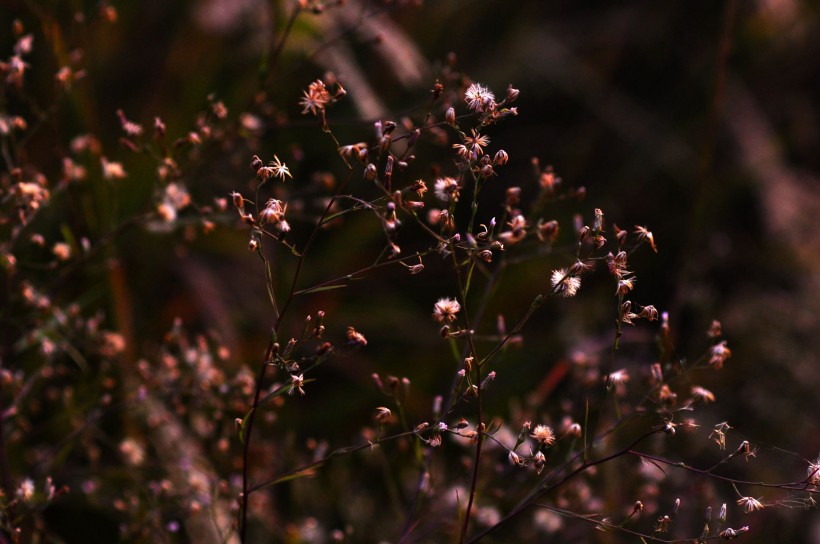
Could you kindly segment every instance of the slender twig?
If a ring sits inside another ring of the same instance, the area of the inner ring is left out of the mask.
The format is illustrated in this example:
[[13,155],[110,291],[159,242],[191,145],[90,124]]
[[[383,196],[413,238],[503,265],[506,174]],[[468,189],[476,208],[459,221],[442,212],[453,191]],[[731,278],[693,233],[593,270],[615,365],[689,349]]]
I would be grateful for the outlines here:
[[432,425],[421,429],[415,429],[376,439],[369,441],[365,444],[340,448],[319,459],[280,474],[276,476],[257,483],[249,487],[249,492],[254,492],[260,489],[288,480],[293,476],[303,473],[323,465],[332,458],[353,453],[367,449],[373,448],[379,445],[402,438],[416,435],[420,432],[424,432],[433,428]]
[[292,11],[280,38],[268,55],[264,60],[264,65],[261,67],[259,77],[260,88],[265,89],[271,84],[274,76],[274,69],[284,49],[284,46],[293,28],[298,17],[303,10],[299,2],[294,2]]
[[[467,534],[472,507],[475,499],[482,449],[482,445],[484,441],[483,424],[481,381],[481,367],[477,364],[473,364],[475,375],[476,412],[477,420],[476,426],[477,436],[474,464],[467,506],[461,530],[460,542],[464,542]],[[474,361],[477,356],[468,310],[466,297],[467,293],[459,269],[454,248],[451,247],[451,255],[458,284],[465,323],[466,328],[468,332],[467,337],[470,355]]]
[[246,542],[249,497],[250,492],[249,485],[249,460],[251,439],[256,410],[258,407],[266,370],[269,361],[272,359],[275,345],[274,338],[272,338],[269,343],[257,377],[253,403],[250,411],[246,418],[243,434],[243,465],[242,470],[243,482],[241,500],[239,529],[240,531],[240,540],[242,543]]
[[484,537],[494,532],[503,525],[507,523],[535,504],[537,500],[562,486],[571,479],[592,467],[608,462],[614,459],[630,453],[633,448],[649,437],[663,431],[664,427],[658,427],[645,433],[635,440],[628,446],[602,458],[592,461],[586,461],[556,482],[548,486],[538,489],[525,498],[509,513],[505,516],[497,523],[487,528],[479,534],[472,538],[469,542],[474,543],[479,541]]
[[[281,309],[278,313],[273,330],[273,337],[270,341],[266,350],[265,358],[260,367],[255,386],[254,400],[251,409],[243,423],[245,427],[243,435],[243,484],[241,500],[240,525],[240,538],[242,543],[246,542],[247,532],[248,506],[249,496],[252,491],[249,486],[249,456],[252,436],[252,432],[268,362],[272,360],[275,346],[275,340],[281,327],[284,322],[284,318],[295,296],[297,286],[305,259],[311,248],[321,228],[323,222],[337,198],[342,192],[350,179],[352,174],[352,169],[343,156],[341,156],[348,168],[347,174],[334,195],[329,201],[298,258],[288,295]],[[339,147],[335,137],[327,128],[328,132]]]
[[642,459],[648,459],[654,462],[683,469],[688,471],[735,484],[796,491],[803,491],[812,494],[820,494],[820,488],[812,485],[809,478],[798,481],[775,483],[769,483],[761,481],[751,481],[719,475],[710,471],[713,469],[700,469],[680,461],[674,461],[658,456],[646,453],[635,451],[631,448],[626,452]]

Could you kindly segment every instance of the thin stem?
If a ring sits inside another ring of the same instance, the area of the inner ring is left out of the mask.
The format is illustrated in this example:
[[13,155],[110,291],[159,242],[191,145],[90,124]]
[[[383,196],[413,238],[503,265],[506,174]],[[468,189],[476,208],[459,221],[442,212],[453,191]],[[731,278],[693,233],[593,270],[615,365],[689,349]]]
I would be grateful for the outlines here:
[[356,452],[375,447],[375,446],[409,436],[413,436],[420,432],[431,429],[432,425],[422,429],[416,429],[381,438],[356,446],[351,446],[342,448],[335,450],[324,457],[307,464],[283,473],[276,476],[255,484],[249,487],[248,492],[251,493],[280,482],[287,481],[291,477],[318,467],[322,466],[331,458]]
[[[276,317],[272,338],[269,343],[266,352],[265,359],[262,363],[256,380],[253,404],[244,422],[245,428],[243,439],[243,489],[241,499],[240,528],[240,539],[242,543],[246,543],[249,494],[254,490],[249,487],[249,457],[253,426],[255,419],[268,362],[272,360],[275,346],[275,339],[284,321],[284,317],[294,298],[299,278],[305,259],[318,235],[322,225],[332,206],[351,178],[352,169],[346,159],[342,157],[348,168],[347,174],[334,195],[328,203],[312,232],[304,248],[299,254],[296,269],[293,276],[289,292],[284,304]],[[327,131],[339,148],[338,141],[328,127]]]
[[251,491],[249,487],[249,457],[252,431],[255,418],[255,414],[258,407],[263,383],[268,362],[272,359],[274,348],[274,338],[272,338],[267,347],[264,360],[260,366],[259,373],[257,377],[253,403],[250,412],[246,418],[245,427],[243,435],[243,470],[242,469],[243,482],[240,512],[240,542],[246,542],[247,530],[248,509],[249,495]]
[[664,464],[668,466],[675,467],[737,485],[743,485],[797,491],[803,491],[812,494],[820,494],[820,488],[812,486],[808,478],[800,481],[796,481],[779,483],[769,483],[761,481],[749,481],[715,474],[709,469],[699,469],[683,462],[674,461],[647,453],[635,451],[630,447],[629,451],[625,452],[643,459],[647,459],[657,463]]
[[607,462],[624,455],[632,453],[632,449],[648,437],[663,431],[664,427],[660,427],[651,430],[638,438],[627,447],[609,455],[594,461],[585,462],[581,465],[556,482],[539,490],[535,491],[525,498],[508,514],[493,526],[487,528],[468,542],[474,543],[479,541],[516,517],[531,506],[533,506],[537,500],[560,487],[573,478],[590,468]]
[[290,16],[281,37],[272,50],[264,60],[263,65],[260,69],[259,80],[261,90],[267,87],[271,84],[274,73],[274,69],[284,49],[284,46],[293,28],[296,21],[302,10],[299,2],[295,2]]
[[[474,363],[476,400],[477,408],[477,438],[475,456],[469,496],[461,531],[460,542],[465,542],[466,537],[469,526],[470,515],[475,498],[484,436],[483,429],[483,423],[481,383],[481,366]],[[451,246],[451,256],[459,289],[465,324],[468,331],[467,338],[471,357],[475,360],[477,355],[467,305],[467,291],[461,277],[455,252],[455,248]]]

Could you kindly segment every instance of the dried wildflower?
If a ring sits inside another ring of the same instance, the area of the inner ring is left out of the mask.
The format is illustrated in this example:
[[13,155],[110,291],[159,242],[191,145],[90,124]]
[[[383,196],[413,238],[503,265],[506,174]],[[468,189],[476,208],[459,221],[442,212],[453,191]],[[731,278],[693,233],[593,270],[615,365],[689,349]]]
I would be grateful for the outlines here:
[[498,243],[513,245],[522,241],[526,238],[527,232],[526,230],[527,224],[526,218],[521,214],[517,214],[511,218],[511,220],[506,223],[507,230],[498,235]]
[[448,177],[444,177],[442,178],[438,178],[435,182],[434,189],[434,193],[439,200],[443,203],[456,202],[459,198],[459,187],[457,182],[454,178]]
[[433,318],[440,323],[451,323],[456,320],[456,315],[461,309],[460,305],[456,300],[448,298],[440,298],[434,305]]
[[715,369],[721,369],[726,361],[731,357],[731,352],[726,345],[728,343],[724,340],[715,345],[710,348],[710,355],[709,364],[715,367]]
[[609,374],[606,379],[607,382],[614,385],[621,385],[629,382],[630,378],[627,369],[620,369]]
[[[443,231],[452,231],[455,227],[455,222],[453,216],[446,210],[433,209],[429,210],[427,219],[431,225],[440,225]],[[443,244],[441,248],[442,251],[446,250],[446,244]]]
[[423,198],[428,189],[425,182],[421,179],[417,179],[419,180],[414,181],[410,187],[410,190],[415,192],[419,198]]
[[505,100],[509,103],[514,102],[518,97],[520,93],[519,89],[514,88],[509,84],[506,92],[506,96]]
[[291,376],[291,382],[288,393],[290,396],[297,392],[301,395],[305,395],[305,392],[303,388],[304,382],[304,375],[302,374],[297,375],[293,374]]
[[98,349],[101,356],[108,358],[113,358],[123,353],[125,349],[126,345],[125,337],[121,334],[113,332],[108,331],[101,333],[101,344]]
[[496,373],[495,371],[491,371],[484,379],[481,384],[481,390],[485,390],[490,383],[490,382],[494,381],[496,377]]
[[20,485],[16,492],[17,497],[23,501],[27,502],[31,501],[34,496],[35,490],[34,482],[28,478],[23,480]]
[[347,331],[347,336],[349,343],[357,347],[363,347],[367,345],[367,341],[363,334],[356,331],[352,326],[348,326]]
[[751,448],[750,443],[744,439],[741,443],[736,452],[736,454],[740,454],[744,456],[745,460],[748,462],[750,457],[756,457],[757,450]]
[[547,461],[546,457],[543,452],[539,450],[533,456],[533,462],[536,468],[537,474],[540,474],[545,466]]
[[601,232],[604,228],[604,214],[602,210],[597,207],[594,211],[594,217],[592,226],[592,230],[596,232]]
[[280,178],[284,182],[287,176],[293,178],[287,166],[274,154],[274,161],[269,162],[268,166],[257,169],[257,176],[264,180],[276,177]]
[[562,268],[552,271],[551,276],[551,282],[554,292],[565,297],[571,297],[576,294],[581,285],[581,281],[580,277],[570,275],[567,269]]
[[673,392],[667,384],[663,384],[659,389],[657,393],[659,403],[660,402],[667,402],[672,403],[676,402],[677,398],[677,394]]
[[339,153],[344,157],[357,160],[366,164],[369,153],[367,143],[363,142],[360,142],[355,144],[346,145],[339,148]]
[[728,528],[720,533],[719,534],[720,537],[726,540],[728,540],[736,538],[745,532],[749,531],[749,527],[747,525],[736,530],[731,528]]
[[482,113],[486,111],[491,110],[495,107],[495,97],[493,93],[481,84],[473,83],[467,88],[464,98],[468,105],[469,109],[476,113]]
[[659,252],[655,244],[654,237],[651,231],[641,226],[636,226],[634,231],[637,236],[639,241],[646,241],[650,246],[655,253]]
[[664,533],[668,531],[669,524],[671,523],[671,518],[667,515],[664,516],[658,519],[655,528],[655,532],[660,533]]
[[119,450],[122,455],[128,464],[135,466],[139,466],[142,465],[145,459],[145,449],[139,442],[132,438],[126,438],[119,444]]
[[541,174],[539,177],[539,185],[546,191],[552,191],[555,185],[560,182],[560,178],[556,177],[554,172],[551,166],[548,166]]
[[542,223],[539,221],[537,227],[536,234],[540,242],[548,242],[552,243],[556,240],[559,233],[559,225],[556,220],[552,220]]
[[380,424],[384,424],[389,422],[392,418],[392,414],[391,410],[385,407],[381,406],[376,408],[376,413],[374,417],[376,421]]
[[267,203],[265,208],[259,213],[259,220],[260,224],[271,224],[277,231],[285,233],[289,231],[290,227],[285,218],[285,213],[287,208],[287,204],[283,205],[282,201],[274,199],[270,199]]
[[550,446],[555,442],[556,438],[554,432],[552,428],[546,425],[537,425],[533,430],[530,436],[535,439],[538,443],[546,446]]
[[807,469],[807,482],[815,486],[820,486],[820,456],[813,462],[809,462],[809,465]]
[[[464,147],[468,149],[473,160],[476,159],[484,154],[484,148],[489,144],[490,140],[488,136],[479,134],[475,129],[472,129],[471,136],[465,136],[464,141]],[[455,144],[454,147],[458,148],[459,144]]]
[[627,276],[631,274],[626,268],[627,264],[627,254],[625,251],[621,251],[615,255],[609,254],[606,258],[609,270],[612,275],[619,279]]
[[698,386],[693,386],[691,389],[691,394],[693,399],[704,402],[704,404],[715,401],[715,397],[712,392],[702,387]]
[[228,109],[222,101],[216,101],[211,104],[211,109],[214,115],[217,119],[224,120],[228,115]]
[[639,315],[631,311],[632,302],[628,300],[621,303],[621,322],[625,324],[634,325],[633,319],[638,319]]
[[116,112],[119,119],[122,130],[130,137],[139,137],[143,131],[143,127],[139,124],[128,120],[125,116],[123,110],[119,109]]
[[128,176],[122,164],[118,162],[109,162],[106,157],[101,157],[101,162],[103,177],[108,180],[117,179],[123,179]]
[[331,97],[325,85],[322,81],[318,79],[309,85],[308,90],[303,92],[303,97],[299,103],[303,108],[302,114],[310,113],[313,115],[317,115],[324,110]]
[[757,510],[762,510],[765,505],[758,499],[751,497],[743,497],[737,501],[737,504],[742,506],[745,513],[750,513]]
[[633,277],[623,277],[617,281],[616,295],[625,295],[634,289],[634,285],[637,281],[637,278]]
[[516,466],[521,466],[522,462],[520,458],[514,451],[510,451],[508,455],[508,459],[511,465]]
[[639,317],[646,319],[649,321],[654,321],[658,320],[658,312],[656,308],[652,305],[649,305],[642,307],[642,308],[639,314]]
[[453,147],[456,151],[457,156],[461,159],[468,162],[471,158],[471,154],[470,150],[466,145],[462,144],[453,144],[452,148]]
[[25,71],[29,66],[29,64],[23,61],[19,55],[15,55],[9,58],[8,63],[0,63],[6,74],[6,81],[10,84],[18,88],[22,88],[24,80]]
[[712,432],[710,433],[709,438],[715,441],[719,445],[720,449],[725,449],[726,443],[725,431],[730,430],[731,426],[726,421],[716,424]]
[[176,183],[171,183],[166,186],[162,200],[158,207],[159,214],[168,222],[173,221],[176,217],[176,212],[188,206],[191,202],[190,195],[185,187]]
[[62,261],[66,261],[70,259],[72,251],[70,245],[64,242],[59,242],[54,244],[52,248],[52,252],[58,260]]

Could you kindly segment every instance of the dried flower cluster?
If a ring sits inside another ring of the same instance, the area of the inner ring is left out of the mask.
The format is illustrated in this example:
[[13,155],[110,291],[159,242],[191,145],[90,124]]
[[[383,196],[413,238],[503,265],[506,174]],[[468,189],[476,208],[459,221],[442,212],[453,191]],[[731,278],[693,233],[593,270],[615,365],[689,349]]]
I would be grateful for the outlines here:
[[[60,104],[88,78],[81,51],[58,48],[93,38],[92,24],[114,25],[119,13],[106,2],[73,18],[86,37],[65,39],[59,24],[47,31],[59,62],[45,78],[60,96],[50,108],[39,105],[31,88],[40,38],[12,21],[13,43],[0,62],[0,267],[5,287],[0,357],[0,542],[71,540],[55,528],[60,500],[87,505],[105,519],[117,520],[115,540],[142,542],[171,540],[353,542],[378,534],[386,540],[479,542],[492,532],[499,541],[578,538],[574,522],[640,539],[731,540],[754,529],[728,527],[729,517],[779,506],[811,505],[820,489],[820,457],[782,486],[767,484],[766,499],[754,497],[756,481],[733,476],[774,451],[725,422],[706,423],[725,389],[708,378],[732,357],[720,321],[710,323],[701,357],[688,359],[677,353],[670,314],[642,301],[645,280],[638,282],[636,255],[660,252],[649,227],[618,228],[600,208],[568,218],[587,190],[560,177],[553,167],[503,148],[497,125],[517,116],[518,88],[498,92],[458,71],[455,57],[443,65],[422,111],[374,116],[366,125],[337,121],[335,107],[348,93],[332,71],[299,90],[288,88],[275,64],[291,57],[286,38],[303,31],[300,16],[336,11],[339,25],[354,9],[344,3],[300,0],[260,66],[259,85],[242,110],[214,94],[176,136],[177,118],[146,116],[135,107],[107,112],[105,122],[117,128],[116,143],[91,133],[61,134]],[[135,269],[128,231],[151,248],[162,236],[174,251],[157,251],[156,264],[173,254],[174,279],[162,292],[170,298],[152,318],[173,324],[162,338],[140,338],[144,324],[131,318],[157,301],[134,299],[131,292],[148,267]],[[213,273],[190,253],[233,243],[239,230],[251,251],[229,272]],[[575,306],[586,312],[598,292],[610,307],[600,321],[615,321],[604,341],[561,313]],[[709,501],[727,494],[716,518],[681,513],[704,500],[680,500],[674,472],[686,473]],[[327,46],[355,101],[365,82],[341,48]],[[682,435],[708,444],[713,467],[689,462],[677,448]],[[48,125],[55,155],[44,162],[30,148]],[[291,139],[299,124],[315,124],[318,144],[303,147]],[[240,327],[265,334],[266,349],[247,348]],[[507,169],[523,163],[533,174],[512,179]],[[290,101],[274,104],[273,89]],[[50,7],[35,10],[51,22]],[[207,244],[191,243],[217,231]]]

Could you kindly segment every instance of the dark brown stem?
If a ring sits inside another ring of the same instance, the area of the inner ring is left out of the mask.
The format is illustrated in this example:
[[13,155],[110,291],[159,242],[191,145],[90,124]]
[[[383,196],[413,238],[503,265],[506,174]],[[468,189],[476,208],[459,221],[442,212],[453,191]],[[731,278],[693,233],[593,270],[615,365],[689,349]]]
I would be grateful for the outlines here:
[[638,438],[627,447],[595,461],[587,461],[572,471],[555,483],[534,492],[523,500],[508,514],[502,519],[494,525],[486,529],[469,541],[470,544],[478,542],[482,539],[513,519],[532,506],[542,497],[560,487],[573,478],[590,468],[607,462],[627,454],[633,453],[632,449],[648,437],[663,431],[664,427],[660,427],[649,431]]
[[650,454],[635,451],[630,448],[626,453],[636,456],[642,459],[647,459],[653,462],[683,469],[688,471],[735,484],[795,491],[801,491],[813,494],[820,494],[820,488],[813,488],[808,478],[800,481],[777,483],[770,483],[759,481],[750,481],[733,478],[712,473],[713,468],[707,469],[700,469],[684,463],[671,460]]
[[477,439],[473,470],[468,501],[461,530],[460,543],[465,542],[468,529],[471,512],[475,497],[480,466],[483,440],[483,421],[481,387],[481,366],[475,362],[477,356],[467,305],[467,293],[459,269],[454,247],[451,246],[451,255],[458,284],[465,324],[468,331],[467,337],[470,354],[473,360],[473,365],[475,374],[477,414],[477,421],[476,425]]
[[269,53],[262,70],[260,70],[260,76],[259,80],[261,89],[264,89],[270,85],[274,74],[274,68],[282,53],[286,42],[295,23],[302,10],[299,3],[295,1],[293,9],[281,37]]
[[256,411],[258,407],[267,366],[273,355],[274,345],[274,339],[271,339],[266,350],[265,357],[260,367],[256,382],[255,392],[252,407],[248,415],[242,437],[243,441],[243,485],[241,498],[240,521],[240,539],[242,543],[246,542],[249,496],[250,492],[249,483],[249,460],[251,437]]

